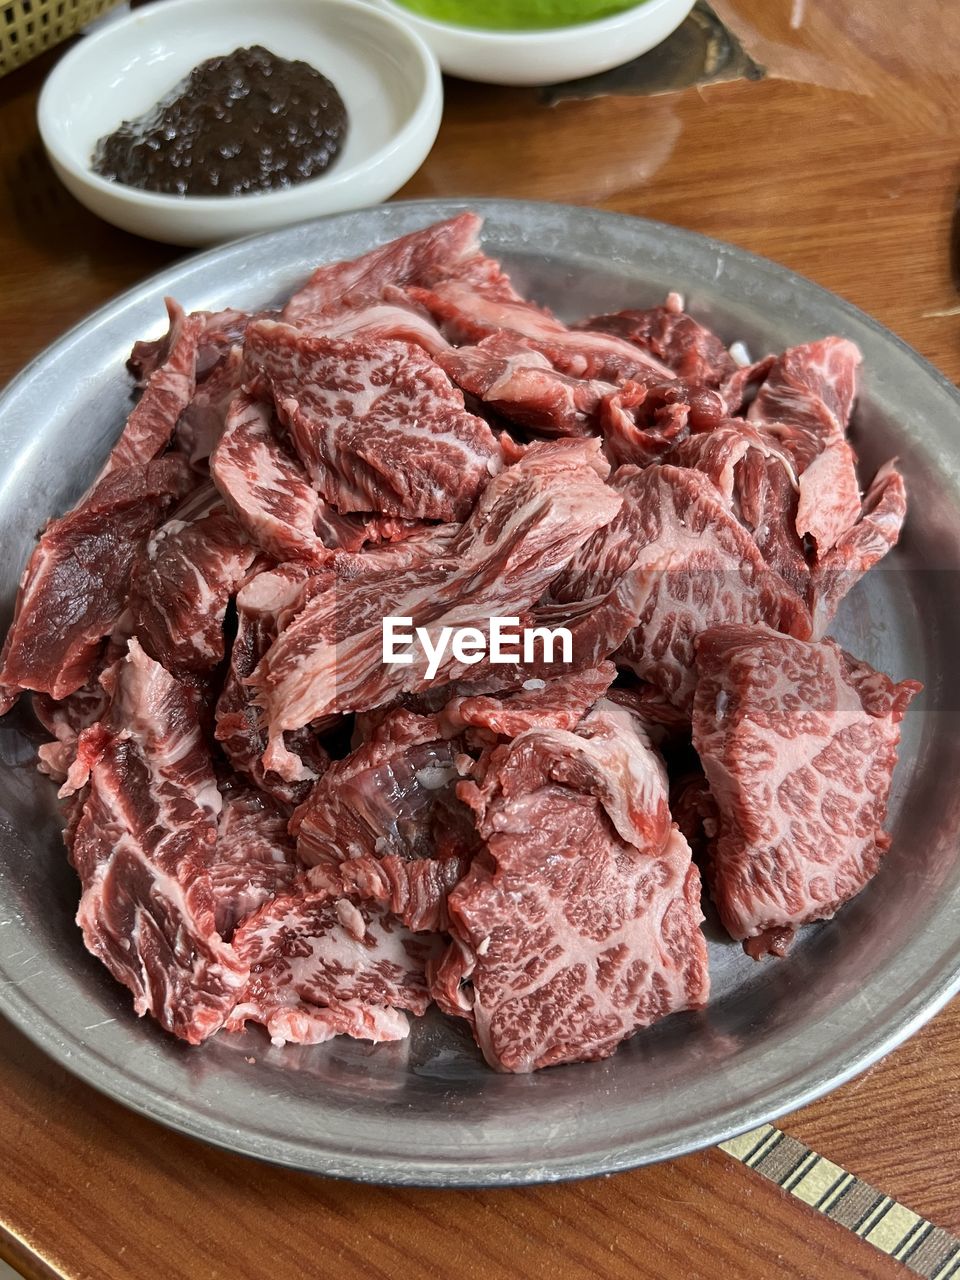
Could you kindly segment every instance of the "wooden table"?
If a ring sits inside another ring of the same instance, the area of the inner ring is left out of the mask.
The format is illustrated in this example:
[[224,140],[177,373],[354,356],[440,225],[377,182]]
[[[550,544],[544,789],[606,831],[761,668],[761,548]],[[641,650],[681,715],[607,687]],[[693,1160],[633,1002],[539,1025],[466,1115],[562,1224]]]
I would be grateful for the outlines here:
[[[565,200],[663,219],[741,244],[794,268],[870,311],[955,379],[960,377],[960,311],[949,268],[950,227],[960,175],[960,31],[951,0],[872,0],[728,0],[717,6],[770,76],[655,97],[617,97],[542,106],[537,93],[450,83],[444,126],[430,159],[401,196],[497,195]],[[196,1144],[122,1110],[72,1078],[5,1024],[0,1031],[0,1252],[29,1276],[98,1280],[197,1277],[507,1277],[880,1276],[905,1274],[899,1265],[717,1150],[606,1180],[527,1190],[440,1193],[355,1187],[261,1166]],[[92,308],[172,260],[176,251],[122,234],[91,217],[60,188],[43,158],[34,122],[36,96],[51,56],[0,81],[0,381]],[[887,1060],[829,1097],[780,1123],[787,1132],[942,1226],[960,1233],[960,1004],[954,1004]]]

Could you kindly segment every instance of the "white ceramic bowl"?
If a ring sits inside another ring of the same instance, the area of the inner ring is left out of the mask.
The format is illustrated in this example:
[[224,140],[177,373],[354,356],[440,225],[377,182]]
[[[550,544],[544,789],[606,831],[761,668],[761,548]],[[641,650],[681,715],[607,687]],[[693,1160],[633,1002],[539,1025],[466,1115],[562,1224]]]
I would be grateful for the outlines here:
[[647,0],[615,16],[584,24],[533,31],[494,31],[429,20],[390,0],[376,0],[382,10],[401,19],[431,47],[445,72],[470,80],[503,85],[537,85],[564,81],[596,74],[629,61],[658,45],[681,24],[693,7],[694,0]]
[[[54,68],[41,93],[37,114],[42,139],[57,174],[74,196],[95,213],[123,229],[157,240],[192,246],[224,241],[321,215],[369,205],[390,197],[420,167],[434,143],[442,114],[442,83],[435,57],[417,33],[388,13],[354,0],[163,0],[82,39]],[[238,196],[182,197],[139,190],[99,177],[89,166],[97,139],[151,107],[199,62],[258,42],[282,57],[305,60],[336,84],[348,111],[348,135],[342,152],[324,175],[279,191]]]

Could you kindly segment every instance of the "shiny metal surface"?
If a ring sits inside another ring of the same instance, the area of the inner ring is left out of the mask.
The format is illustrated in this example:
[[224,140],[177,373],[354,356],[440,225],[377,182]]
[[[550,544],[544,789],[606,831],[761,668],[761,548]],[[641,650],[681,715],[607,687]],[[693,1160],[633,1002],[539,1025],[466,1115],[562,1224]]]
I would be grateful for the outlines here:
[[[927,688],[908,716],[891,809],[893,847],[875,881],[832,922],[806,929],[787,960],[755,964],[708,923],[714,996],[702,1015],[682,1015],[640,1034],[605,1063],[551,1069],[529,1077],[498,1076],[483,1066],[466,1029],[432,1013],[403,1044],[376,1047],[343,1040],[315,1048],[274,1048],[255,1030],[190,1049],[132,1015],[126,994],[84,950],[72,918],[79,890],[62,850],[53,787],[33,769],[37,728],[22,710],[0,721],[0,1010],[71,1071],[125,1103],[190,1135],[257,1157],[335,1176],[428,1185],[528,1183],[616,1171],[702,1147],[800,1106],[863,1069],[911,1033],[960,987],[960,702],[955,660],[960,650],[960,395],[902,342],[841,300],[763,259],[674,228],[589,210],[529,203],[473,201],[487,219],[486,241],[528,293],[569,316],[659,301],[669,287],[685,292],[692,312],[757,352],[836,331],[860,343],[866,366],[854,430],[865,473],[894,452],[901,457],[913,503],[903,545],[847,599],[835,632],[849,648],[897,676],[919,676]],[[70,333],[21,374],[0,399],[0,593],[6,625],[19,572],[42,521],[74,500],[103,459],[129,406],[130,384],[123,365],[133,339],[162,330],[161,295],[172,292],[186,307],[258,306],[284,295],[319,260],[347,256],[467,206],[449,200],[387,206],[297,227],[193,257],[125,295]]]

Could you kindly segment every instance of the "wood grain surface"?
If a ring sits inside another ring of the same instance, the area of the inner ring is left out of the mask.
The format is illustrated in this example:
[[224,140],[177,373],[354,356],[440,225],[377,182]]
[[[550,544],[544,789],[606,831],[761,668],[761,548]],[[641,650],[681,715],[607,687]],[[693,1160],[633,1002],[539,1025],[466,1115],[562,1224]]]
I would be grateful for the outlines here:
[[[951,283],[948,243],[960,176],[960,23],[953,0],[871,0],[715,0],[715,6],[770,75],[760,82],[737,82],[655,97],[609,97],[545,107],[535,90],[504,90],[448,81],[445,120],[433,154],[400,196],[513,196],[568,201],[658,218],[738,243],[798,270],[872,313],[956,380],[960,375],[960,300]],[[94,1280],[293,1277],[634,1277],[881,1277],[907,1274],[902,1267],[716,1150],[616,1177],[560,1187],[486,1192],[395,1191],[342,1184],[266,1167],[196,1144],[130,1114],[71,1077],[0,1022],[0,1254],[28,1276]],[[54,54],[0,81],[0,383],[93,307],[177,257],[180,251],[136,239],[97,221],[63,192],[43,158],[34,121],[37,92]],[[960,1234],[960,1007],[955,1003],[885,1061],[827,1098],[779,1122],[784,1130],[940,1225]]]

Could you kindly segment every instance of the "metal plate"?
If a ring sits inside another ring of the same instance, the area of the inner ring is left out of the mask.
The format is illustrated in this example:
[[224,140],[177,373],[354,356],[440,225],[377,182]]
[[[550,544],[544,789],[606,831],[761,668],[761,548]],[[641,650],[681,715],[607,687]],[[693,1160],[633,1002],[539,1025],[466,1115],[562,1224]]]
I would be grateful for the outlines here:
[[[911,488],[911,512],[902,546],[847,599],[836,631],[847,647],[896,676],[919,676],[928,686],[908,717],[891,810],[892,849],[873,883],[830,923],[807,929],[787,959],[756,964],[708,924],[714,995],[705,1012],[675,1017],[637,1036],[604,1063],[554,1068],[526,1077],[499,1076],[483,1066],[465,1028],[432,1013],[403,1044],[376,1047],[343,1039],[317,1048],[272,1048],[256,1029],[191,1050],[131,1014],[128,996],[84,950],[73,919],[79,889],[62,853],[53,787],[33,769],[37,731],[22,710],[0,721],[0,1010],[63,1065],[118,1100],[176,1129],[242,1153],[325,1174],[398,1184],[497,1185],[554,1180],[620,1170],[703,1147],[804,1104],[876,1061],[930,1017],[960,985],[960,737],[957,717],[960,614],[955,603],[960,557],[960,396],[940,375],[891,334],[838,298],[762,259],[675,228],[595,211],[531,203],[474,201],[486,218],[485,246],[504,260],[522,290],[570,317],[660,301],[668,287],[682,290],[693,313],[757,352],[836,332],[859,342],[866,362],[854,433],[865,475],[890,454],[899,454]],[[0,596],[8,611],[37,527],[79,495],[105,455],[130,405],[130,385],[123,366],[133,339],[162,331],[162,295],[173,293],[187,308],[256,307],[285,296],[317,261],[349,256],[467,206],[450,201],[397,204],[296,227],[192,257],[125,295],[86,321],[26,369],[0,399]]]

